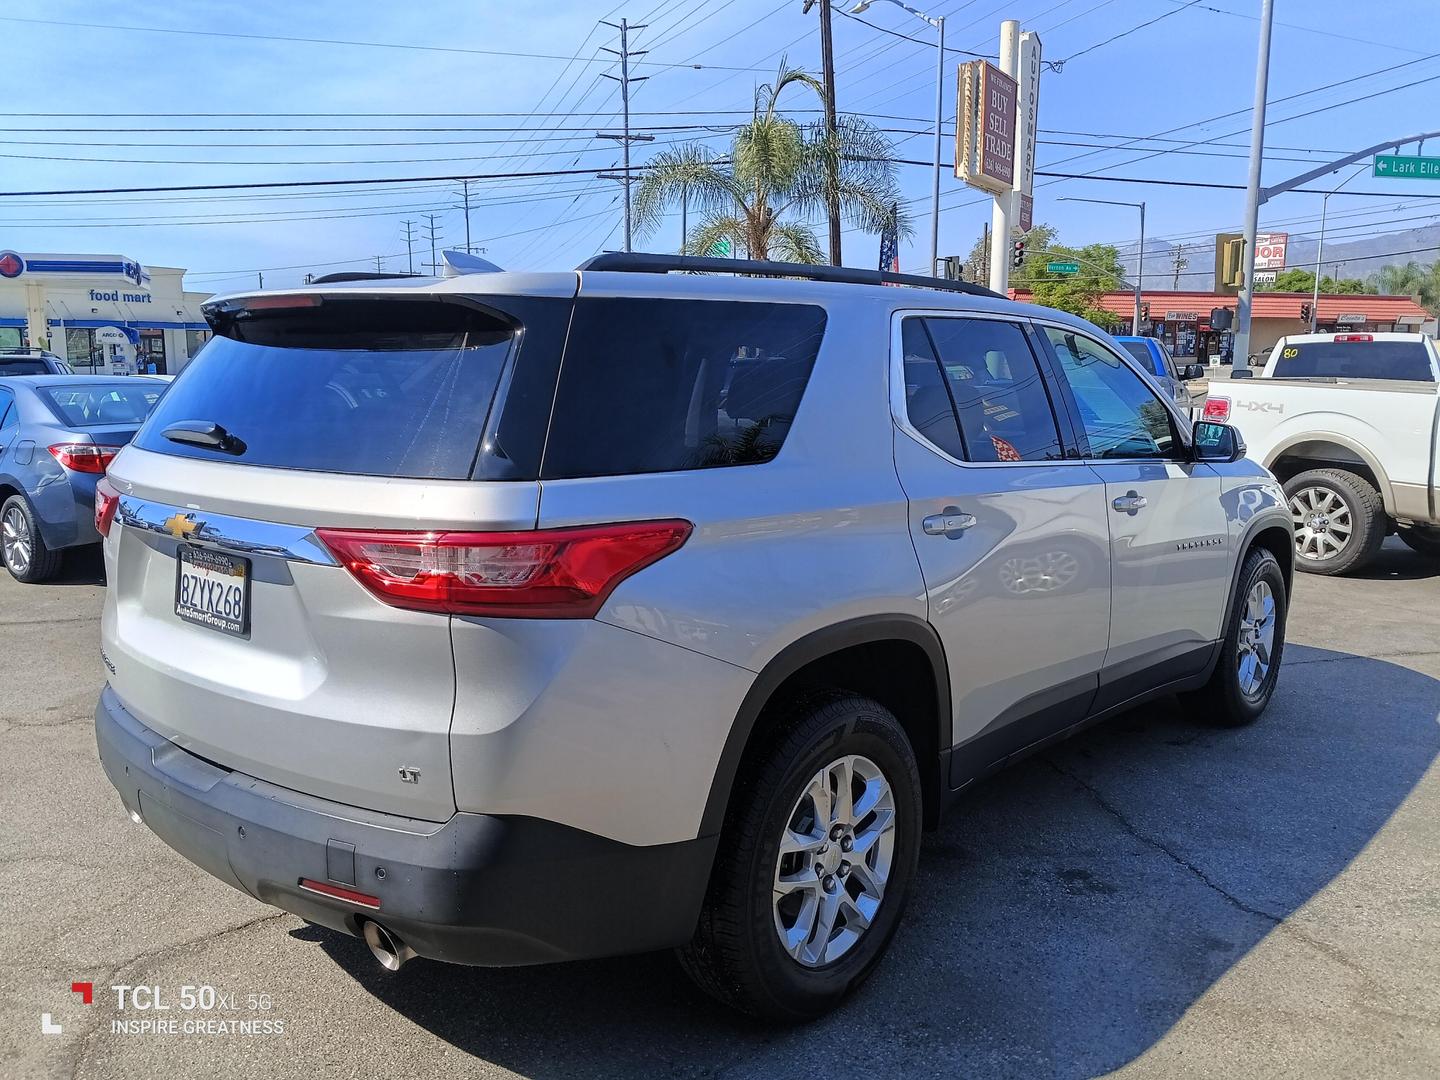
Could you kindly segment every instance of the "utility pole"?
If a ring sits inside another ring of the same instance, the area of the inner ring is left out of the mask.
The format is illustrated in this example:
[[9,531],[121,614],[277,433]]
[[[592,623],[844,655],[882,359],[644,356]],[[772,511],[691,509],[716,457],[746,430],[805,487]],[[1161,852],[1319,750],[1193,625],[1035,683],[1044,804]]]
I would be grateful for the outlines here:
[[[836,92],[832,35],[831,0],[818,0],[820,24],[823,81],[825,96],[825,125],[827,137],[834,146],[838,141],[838,129],[836,111]],[[827,189],[826,196],[829,237],[830,263],[836,266],[842,265],[841,227],[838,191],[838,163],[834,157],[827,157]],[[817,0],[804,0],[803,13],[808,14]]]
[[436,248],[439,232],[436,222],[437,215],[432,213],[425,215],[427,219],[427,231],[430,244],[431,257],[429,265],[433,273],[438,273],[439,266],[436,254]]
[[1179,247],[1176,251],[1173,262],[1173,269],[1174,273],[1173,284],[1173,289],[1178,292],[1179,289],[1181,272],[1188,267],[1188,260],[1182,255],[1183,247]]
[[620,50],[603,49],[620,58],[621,76],[616,76],[602,73],[603,77],[617,81],[620,85],[623,115],[623,134],[597,133],[596,137],[619,141],[623,148],[623,172],[619,175],[612,173],[600,174],[600,178],[621,181],[624,191],[624,251],[631,252],[632,246],[631,186],[634,178],[631,174],[630,147],[631,142],[651,142],[655,137],[648,135],[632,135],[630,129],[629,90],[631,82],[644,81],[649,76],[630,76],[629,71],[629,58],[645,55],[646,50],[630,51],[628,45],[628,34],[630,30],[643,30],[645,25],[631,26],[623,17],[619,24],[601,20],[603,24],[620,30]]
[[452,193],[463,199],[463,205],[455,208],[463,210],[465,225],[465,251],[472,254],[470,212],[470,179],[462,179],[463,191]]
[[412,220],[407,220],[402,222],[405,228],[405,240],[407,247],[407,272],[413,275],[413,242],[414,238],[413,231],[413,227],[416,223]]
[[1260,207],[1268,74],[1273,18],[1273,0],[1262,0],[1254,103],[1252,115],[1252,132],[1244,225],[1242,262],[1243,278],[1237,298],[1231,378],[1251,378],[1253,374],[1248,365],[1251,325],[1251,305],[1254,282],[1255,247]]
[[[995,196],[992,214],[992,228],[990,248],[989,288],[1005,296],[1008,288],[1010,263],[1009,255],[1011,222],[1010,217],[1012,202],[1010,192]],[[1019,79],[1020,23],[1016,20],[1006,20],[1001,23],[999,55],[999,67],[1002,73]]]
[[982,262],[983,272],[977,279],[977,283],[984,283],[988,284],[989,278],[990,252],[990,222],[984,223],[984,231],[982,247],[983,249]]
[[258,287],[263,290],[264,286],[263,276],[263,272],[258,272],[257,270]]
[[376,255],[374,258],[376,273],[383,273],[382,256]]

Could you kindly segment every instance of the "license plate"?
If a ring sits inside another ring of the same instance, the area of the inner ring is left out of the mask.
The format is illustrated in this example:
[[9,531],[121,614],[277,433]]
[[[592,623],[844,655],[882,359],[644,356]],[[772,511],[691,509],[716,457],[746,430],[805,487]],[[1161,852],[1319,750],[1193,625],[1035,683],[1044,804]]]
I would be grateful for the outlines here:
[[181,619],[222,632],[242,636],[248,633],[250,566],[248,559],[182,544],[177,550],[177,573],[174,611]]

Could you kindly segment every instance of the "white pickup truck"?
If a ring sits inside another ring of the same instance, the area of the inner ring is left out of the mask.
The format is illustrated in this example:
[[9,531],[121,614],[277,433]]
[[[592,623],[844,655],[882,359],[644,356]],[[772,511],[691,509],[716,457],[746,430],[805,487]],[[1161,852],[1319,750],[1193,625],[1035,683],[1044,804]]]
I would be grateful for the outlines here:
[[1358,570],[1375,555],[1387,534],[1394,532],[1417,553],[1440,561],[1440,508],[1437,504],[1437,466],[1440,462],[1440,354],[1434,340],[1417,333],[1332,333],[1282,337],[1255,378],[1212,383],[1203,418],[1234,424],[1242,434],[1250,457],[1272,470],[1284,486],[1294,522],[1298,569],[1323,575]]

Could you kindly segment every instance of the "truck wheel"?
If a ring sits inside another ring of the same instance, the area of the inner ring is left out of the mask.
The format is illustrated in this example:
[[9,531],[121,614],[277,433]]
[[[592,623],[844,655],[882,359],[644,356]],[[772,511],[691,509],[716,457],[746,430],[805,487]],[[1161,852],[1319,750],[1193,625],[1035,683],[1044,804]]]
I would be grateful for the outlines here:
[[1416,553],[1431,559],[1440,560],[1440,527],[1405,526],[1398,529],[1399,538]]
[[1267,707],[1277,681],[1284,648],[1288,597],[1284,574],[1273,553],[1257,546],[1245,558],[1227,620],[1221,654],[1207,685],[1184,698],[1187,706],[1200,721],[1233,728],[1255,722]]
[[908,738],[892,713],[871,699],[835,693],[797,707],[769,745],[742,770],[721,835],[719,851],[695,937],[679,954],[681,965],[702,990],[741,1012],[783,1022],[807,1020],[828,1011],[868,976],[885,951],[901,917],[917,865],[923,804],[917,765]]
[[1298,474],[1284,485],[1295,529],[1296,568],[1308,573],[1335,575],[1357,570],[1370,561],[1378,551],[1386,534],[1384,508],[1378,492],[1364,479],[1352,473],[1336,469],[1317,469]]
[[15,495],[6,500],[0,510],[0,554],[9,573],[21,583],[40,583],[54,576],[59,570],[63,555],[46,547],[33,511],[23,496]]

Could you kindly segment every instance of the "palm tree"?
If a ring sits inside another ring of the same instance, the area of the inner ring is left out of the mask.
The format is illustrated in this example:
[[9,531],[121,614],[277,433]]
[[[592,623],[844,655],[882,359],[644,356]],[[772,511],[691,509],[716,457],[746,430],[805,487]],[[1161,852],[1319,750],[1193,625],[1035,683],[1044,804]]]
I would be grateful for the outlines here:
[[[752,259],[818,263],[824,260],[810,217],[824,212],[829,175],[834,174],[839,205],[851,226],[875,234],[887,227],[899,199],[891,143],[865,120],[850,116],[840,117],[834,139],[827,135],[823,122],[802,126],[776,112],[781,92],[793,85],[808,87],[824,98],[821,82],[803,70],[788,68],[782,60],[776,80],[757,88],[752,119],[737,131],[728,155],[721,155],[695,142],[656,154],[638,189],[633,213],[641,236],[657,229],[666,209],[685,198],[701,213],[700,223],[683,241],[683,251],[706,256],[723,242]],[[911,232],[910,220],[902,209],[897,216],[901,236]]]
[[1440,313],[1440,261],[1425,267],[1413,260],[1403,265],[1387,265],[1377,273],[1375,280],[1380,292],[1389,295],[1402,295],[1411,297],[1433,314]]

